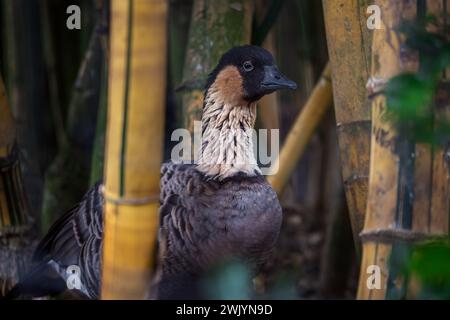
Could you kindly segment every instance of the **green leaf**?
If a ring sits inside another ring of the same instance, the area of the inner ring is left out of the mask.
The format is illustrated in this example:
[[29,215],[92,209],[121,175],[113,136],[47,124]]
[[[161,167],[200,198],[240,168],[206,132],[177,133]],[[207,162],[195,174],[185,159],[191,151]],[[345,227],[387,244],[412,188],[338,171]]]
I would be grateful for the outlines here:
[[388,112],[395,116],[399,121],[414,120],[422,116],[427,113],[427,108],[430,106],[433,99],[434,91],[434,86],[424,79],[415,74],[405,73],[390,79],[386,87],[385,92],[387,102]]

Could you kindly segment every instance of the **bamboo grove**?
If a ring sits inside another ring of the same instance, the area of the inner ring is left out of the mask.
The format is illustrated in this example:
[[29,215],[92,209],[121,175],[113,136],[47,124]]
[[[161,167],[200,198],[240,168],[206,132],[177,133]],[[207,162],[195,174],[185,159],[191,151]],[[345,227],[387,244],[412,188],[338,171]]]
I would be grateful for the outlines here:
[[[267,179],[280,199],[283,210],[283,224],[272,262],[251,282],[257,298],[320,298],[383,299],[450,298],[450,279],[442,262],[449,253],[450,195],[450,0],[327,0],[317,1],[235,0],[74,0],[82,11],[80,30],[65,30],[67,1],[1,0],[0,12],[2,31],[0,38],[0,296],[4,295],[28,270],[36,243],[58,217],[78,202],[89,187],[101,181],[104,198],[104,242],[101,249],[101,299],[151,299],[161,255],[158,244],[161,163],[170,160],[174,129],[183,128],[194,134],[194,122],[201,120],[205,82],[223,53],[236,45],[255,44],[271,51],[281,71],[300,85],[296,92],[276,92],[258,101],[257,129],[280,132],[280,152]],[[17,18],[21,11],[29,18],[20,23]],[[444,254],[430,258],[432,249]],[[289,281],[278,281],[286,273]]]

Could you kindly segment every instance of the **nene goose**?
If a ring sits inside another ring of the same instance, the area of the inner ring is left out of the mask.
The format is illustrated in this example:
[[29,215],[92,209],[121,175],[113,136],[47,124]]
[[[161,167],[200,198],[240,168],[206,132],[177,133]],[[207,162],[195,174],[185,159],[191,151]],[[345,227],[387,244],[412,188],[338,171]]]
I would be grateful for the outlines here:
[[[281,207],[275,193],[262,175],[254,156],[250,129],[254,126],[256,115],[256,103],[262,96],[283,88],[296,89],[296,84],[283,76],[278,70],[270,53],[262,48],[247,45],[233,48],[224,54],[207,80],[202,118],[202,142],[198,164],[182,164],[166,163],[162,165],[159,246],[163,255],[156,287],[157,298],[163,299],[199,297],[197,283],[198,278],[207,268],[225,257],[233,257],[245,262],[255,270],[267,260],[279,233],[282,217]],[[56,221],[35,251],[34,258],[37,266],[24,281],[18,284],[11,292],[10,297],[25,293],[34,296],[58,293],[66,289],[67,267],[75,264],[81,268],[82,293],[92,299],[98,298],[100,290],[101,259],[103,228],[102,218],[104,201],[101,184],[97,184],[87,193],[79,204]]]

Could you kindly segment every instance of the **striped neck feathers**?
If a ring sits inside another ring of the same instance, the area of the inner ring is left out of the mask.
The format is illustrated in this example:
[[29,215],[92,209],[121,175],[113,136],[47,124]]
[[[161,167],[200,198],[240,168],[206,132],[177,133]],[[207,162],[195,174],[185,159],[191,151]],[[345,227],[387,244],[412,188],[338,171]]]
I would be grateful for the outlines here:
[[256,117],[256,102],[248,102],[242,99],[242,86],[237,86],[229,81],[223,82],[220,76],[222,72],[215,81],[208,89],[205,96],[202,118],[202,140],[197,168],[207,176],[213,179],[222,180],[242,173],[249,176],[255,176],[261,174],[254,155],[253,144],[253,129]]

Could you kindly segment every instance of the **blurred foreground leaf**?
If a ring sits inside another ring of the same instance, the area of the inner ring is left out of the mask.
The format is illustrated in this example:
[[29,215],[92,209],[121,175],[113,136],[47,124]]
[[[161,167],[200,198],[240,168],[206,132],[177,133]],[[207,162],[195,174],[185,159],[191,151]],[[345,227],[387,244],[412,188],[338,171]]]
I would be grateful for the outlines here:
[[420,289],[416,298],[425,299],[450,299],[450,240],[444,241],[434,241],[425,243],[412,247],[407,254],[403,255],[403,263],[400,268],[406,278],[413,278],[418,280],[420,284]]
[[437,116],[435,105],[436,96],[438,92],[440,78],[444,69],[450,66],[450,34],[447,27],[436,28],[441,32],[431,32],[427,31],[427,25],[434,23],[436,19],[430,15],[425,23],[419,22],[405,22],[398,30],[406,36],[405,44],[410,54],[419,54],[419,70],[415,73],[404,73],[390,79],[384,90],[387,104],[386,119],[393,122],[401,136],[417,143],[426,143],[434,145],[444,145],[448,142],[450,135],[450,119]]

